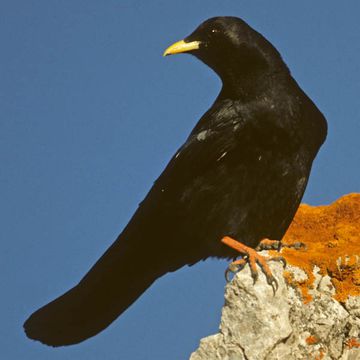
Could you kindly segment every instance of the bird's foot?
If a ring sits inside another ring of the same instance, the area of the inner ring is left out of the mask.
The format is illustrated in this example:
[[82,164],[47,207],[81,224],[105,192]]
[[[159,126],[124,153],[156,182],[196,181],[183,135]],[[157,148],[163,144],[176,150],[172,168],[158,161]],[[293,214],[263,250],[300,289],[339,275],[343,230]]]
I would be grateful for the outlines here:
[[276,250],[280,251],[282,245],[281,241],[277,240],[272,240],[265,238],[266,239],[261,240],[255,249],[256,251],[269,250]]
[[260,242],[255,249],[257,250],[255,251],[270,250],[275,250],[280,251],[281,249],[285,247],[289,248],[293,248],[297,250],[306,248],[305,244],[300,242],[296,242],[292,244],[285,244],[278,240],[271,240],[266,238],[266,239],[261,240]]
[[228,282],[230,281],[229,276],[230,273],[235,273],[241,271],[247,263],[249,264],[251,275],[255,284],[258,278],[258,273],[257,266],[261,266],[260,267],[266,278],[267,282],[273,288],[274,296],[278,288],[278,283],[274,276],[273,276],[268,264],[267,265],[267,261],[282,261],[285,269],[286,263],[285,258],[279,257],[265,257],[259,254],[253,249],[227,236],[220,241],[226,245],[239,252],[244,257],[231,263],[230,263],[225,273],[225,277]]

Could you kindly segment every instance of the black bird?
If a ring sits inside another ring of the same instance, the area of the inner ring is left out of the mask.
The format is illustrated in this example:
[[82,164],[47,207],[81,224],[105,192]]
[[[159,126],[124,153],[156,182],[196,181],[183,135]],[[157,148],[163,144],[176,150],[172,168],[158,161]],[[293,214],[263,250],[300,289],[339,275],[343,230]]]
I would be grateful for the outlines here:
[[191,35],[169,47],[163,55],[187,52],[197,57],[215,71],[223,81],[222,89],[210,109],[205,113],[159,177],[119,237],[75,287],[31,315],[24,325],[27,336],[53,346],[75,344],[95,335],[104,329],[122,313],[160,276],[209,257],[232,258],[242,253],[243,259],[231,264],[230,270],[249,261],[255,278],[257,273],[256,263],[262,267],[269,283],[273,285],[274,280],[264,258],[252,250],[264,239],[281,240],[298,207],[306,186],[313,161],[326,136],[327,126],[325,118],[294,80],[277,50],[260,34],[238,17],[216,17],[203,22]]

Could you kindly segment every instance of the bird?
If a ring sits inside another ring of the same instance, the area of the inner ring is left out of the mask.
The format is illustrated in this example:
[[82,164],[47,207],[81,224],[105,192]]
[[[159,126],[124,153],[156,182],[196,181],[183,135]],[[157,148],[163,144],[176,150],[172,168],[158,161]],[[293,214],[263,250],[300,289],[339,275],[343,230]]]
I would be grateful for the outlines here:
[[184,143],[180,146],[116,240],[73,288],[33,313],[24,323],[24,330],[28,337],[54,347],[77,344],[96,335],[107,327],[116,319],[161,276],[210,257],[232,259],[241,258],[230,263],[228,271],[237,271],[248,262],[255,281],[259,268],[263,271],[269,284],[273,286],[275,282],[267,263],[270,259],[259,254],[255,249],[264,242],[280,242],[291,222],[303,196],[314,160],[327,135],[327,121],[319,109],[299,86],[276,48],[262,35],[240,18],[231,16],[219,16],[204,21],[188,36],[167,48],[163,56],[182,53],[194,56],[213,70],[221,79],[222,87],[212,105],[199,120]]

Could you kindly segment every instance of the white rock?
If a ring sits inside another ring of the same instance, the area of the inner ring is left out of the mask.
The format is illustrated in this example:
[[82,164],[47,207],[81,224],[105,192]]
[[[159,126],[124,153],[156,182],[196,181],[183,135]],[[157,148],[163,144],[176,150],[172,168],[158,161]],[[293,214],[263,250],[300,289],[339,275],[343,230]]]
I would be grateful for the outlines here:
[[[349,349],[346,345],[346,341],[350,338],[359,338],[360,332],[360,297],[350,297],[344,306],[332,298],[334,290],[329,277],[320,275],[318,269],[313,269],[316,279],[314,288],[311,292],[314,300],[305,305],[297,288],[286,285],[281,264],[270,261],[270,266],[279,283],[279,288],[274,297],[272,289],[267,283],[264,275],[260,274],[258,282],[254,285],[248,266],[234,277],[233,281],[226,286],[225,295],[225,304],[223,308],[219,333],[202,339],[199,348],[190,356],[190,360],[260,360],[323,359],[360,360],[360,348]],[[287,270],[292,272],[293,277],[299,280],[306,280],[306,275],[303,270],[288,266]]]

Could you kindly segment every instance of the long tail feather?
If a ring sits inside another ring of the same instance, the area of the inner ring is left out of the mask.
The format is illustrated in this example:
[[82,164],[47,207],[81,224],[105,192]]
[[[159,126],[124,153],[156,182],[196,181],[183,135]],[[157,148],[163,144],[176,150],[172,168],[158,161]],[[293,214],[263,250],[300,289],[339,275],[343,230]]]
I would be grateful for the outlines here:
[[160,276],[167,272],[166,267],[160,265],[160,258],[148,257],[150,255],[135,250],[127,246],[128,242],[124,242],[118,239],[107,251],[81,281],[78,285],[32,314],[23,325],[28,337],[52,346],[58,346],[75,344],[95,335],[104,329],[110,324],[123,312]]

